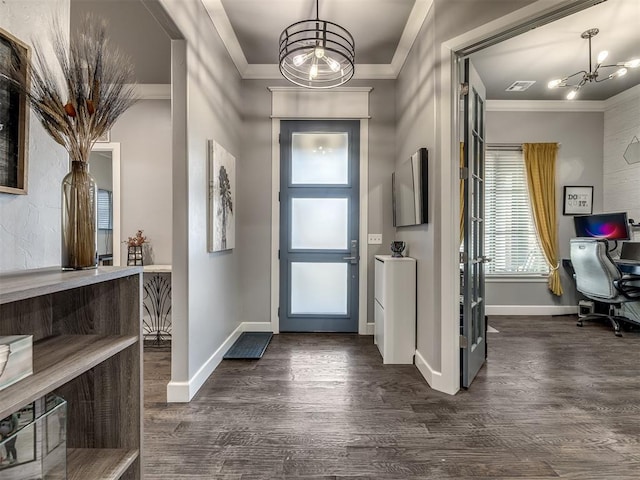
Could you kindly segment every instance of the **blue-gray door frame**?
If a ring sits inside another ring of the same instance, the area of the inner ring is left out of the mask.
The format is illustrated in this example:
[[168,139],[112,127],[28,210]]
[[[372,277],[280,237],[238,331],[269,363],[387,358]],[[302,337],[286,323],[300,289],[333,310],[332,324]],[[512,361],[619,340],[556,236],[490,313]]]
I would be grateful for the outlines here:
[[[280,186],[280,244],[279,248],[280,270],[280,305],[279,310],[280,332],[358,332],[359,295],[359,192],[360,122],[356,120],[283,120],[280,124],[280,152],[281,157]],[[348,243],[356,242],[355,255],[353,249],[337,250],[291,250],[291,198],[344,198],[349,197]],[[349,169],[349,180],[347,185],[291,185],[292,154],[291,143],[293,133],[315,133],[313,132],[332,133],[348,133]],[[309,262],[330,263],[343,262],[348,264],[347,315],[327,315],[291,314],[291,266],[292,262]],[[354,256],[356,260],[345,259]]]

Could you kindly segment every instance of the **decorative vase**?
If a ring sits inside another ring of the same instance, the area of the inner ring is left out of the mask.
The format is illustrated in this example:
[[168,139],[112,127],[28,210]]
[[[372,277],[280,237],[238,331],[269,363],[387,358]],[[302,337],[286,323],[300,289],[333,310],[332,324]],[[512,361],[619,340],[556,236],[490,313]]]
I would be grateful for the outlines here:
[[61,262],[63,270],[76,270],[97,268],[98,263],[97,244],[97,185],[93,177],[89,174],[87,162],[77,161],[72,161],[71,170],[64,178],[62,182],[62,231]]
[[406,245],[404,241],[394,241],[390,243],[390,248],[392,252],[392,257],[403,257],[402,253],[405,249]]

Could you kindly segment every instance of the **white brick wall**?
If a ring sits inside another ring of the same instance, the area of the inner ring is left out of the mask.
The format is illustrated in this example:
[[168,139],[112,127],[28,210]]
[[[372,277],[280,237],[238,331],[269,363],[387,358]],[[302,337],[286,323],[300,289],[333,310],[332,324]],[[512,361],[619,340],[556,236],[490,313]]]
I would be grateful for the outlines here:
[[[640,84],[618,95],[610,100],[610,106],[605,110],[604,123],[604,157],[603,162],[604,212],[628,211],[629,217],[634,219],[636,223],[640,222],[640,162],[629,166],[623,157],[624,152],[634,136],[640,138]],[[640,230],[635,229],[634,234],[636,241],[640,241]]]

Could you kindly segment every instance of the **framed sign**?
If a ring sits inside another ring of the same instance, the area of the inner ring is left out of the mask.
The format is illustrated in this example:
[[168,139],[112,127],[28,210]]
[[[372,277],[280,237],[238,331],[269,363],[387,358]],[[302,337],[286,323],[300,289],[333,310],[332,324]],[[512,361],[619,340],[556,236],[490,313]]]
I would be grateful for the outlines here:
[[24,59],[29,59],[29,48],[23,43],[2,29],[0,29],[0,192],[18,194],[27,194],[27,188],[28,117],[29,111],[25,94],[7,77],[17,70],[22,77],[26,77],[26,65]]
[[575,215],[592,214],[593,206],[593,186],[564,186],[564,200],[563,215]]

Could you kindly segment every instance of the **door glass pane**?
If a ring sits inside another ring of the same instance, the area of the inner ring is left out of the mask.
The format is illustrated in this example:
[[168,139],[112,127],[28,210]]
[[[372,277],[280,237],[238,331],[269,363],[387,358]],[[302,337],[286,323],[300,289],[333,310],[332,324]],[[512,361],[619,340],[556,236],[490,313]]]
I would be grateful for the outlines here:
[[334,184],[343,185],[348,184],[348,133],[292,133],[292,149],[291,184]]
[[348,198],[293,198],[291,205],[291,249],[313,249],[344,250],[348,249]]
[[313,263],[291,262],[291,297],[290,314],[347,314],[347,297],[348,263]]

